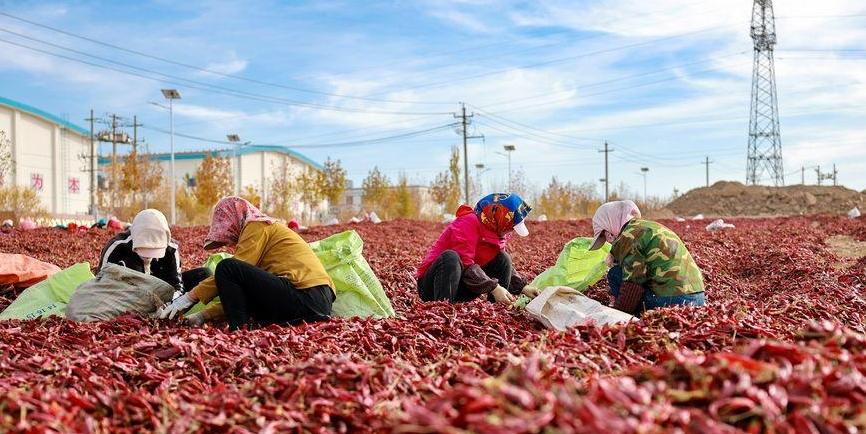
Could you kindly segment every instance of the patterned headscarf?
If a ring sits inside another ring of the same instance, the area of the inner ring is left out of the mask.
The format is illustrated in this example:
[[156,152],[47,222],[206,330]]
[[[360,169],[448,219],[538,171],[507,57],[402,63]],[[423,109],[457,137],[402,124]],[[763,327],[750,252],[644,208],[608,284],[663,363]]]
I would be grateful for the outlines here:
[[531,209],[517,194],[494,193],[484,197],[476,204],[475,211],[483,225],[498,234],[503,235],[511,230],[523,221]]
[[204,244],[205,249],[215,248],[225,245],[234,245],[238,242],[244,227],[248,222],[259,221],[271,224],[276,220],[265,214],[245,199],[233,195],[222,199],[215,205],[211,220],[211,225]]

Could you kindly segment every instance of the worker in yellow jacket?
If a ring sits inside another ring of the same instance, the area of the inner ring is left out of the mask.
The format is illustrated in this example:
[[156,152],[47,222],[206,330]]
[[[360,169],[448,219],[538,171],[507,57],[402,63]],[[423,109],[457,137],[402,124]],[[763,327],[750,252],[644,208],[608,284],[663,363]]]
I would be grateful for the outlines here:
[[226,246],[236,246],[235,256],[220,262],[217,266],[213,277],[204,280],[189,292],[179,297],[159,311],[160,318],[173,318],[198,302],[208,303],[218,295],[221,303],[185,318],[188,323],[196,325],[225,316],[232,331],[254,322],[265,324],[328,320],[336,296],[334,284],[310,246],[296,233],[283,224],[268,216],[244,199],[232,196],[224,198],[215,206],[204,248],[208,250]]

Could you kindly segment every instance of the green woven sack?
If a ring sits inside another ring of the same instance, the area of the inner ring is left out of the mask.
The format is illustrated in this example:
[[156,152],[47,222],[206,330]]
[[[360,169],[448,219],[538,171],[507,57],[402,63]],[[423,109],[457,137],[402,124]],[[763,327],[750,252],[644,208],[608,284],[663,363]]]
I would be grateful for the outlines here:
[[[224,259],[230,258],[234,255],[223,252],[219,252],[211,255],[207,258],[202,266],[210,269],[211,273],[215,273],[217,264]],[[216,297],[206,305],[201,303],[198,303],[191,308],[186,314],[189,315],[199,312],[211,306],[219,303],[219,297]],[[187,288],[187,290],[191,290],[193,288]]]
[[0,315],[0,320],[7,319],[30,319],[43,318],[53,315],[65,317],[66,308],[71,296],[78,286],[94,277],[90,270],[90,264],[85,262],[76,264],[54,274],[45,280],[24,290]]
[[363,248],[363,239],[353,230],[349,230],[309,244],[334,282],[337,296],[332,309],[333,316],[346,317],[374,317],[378,318],[393,317],[395,313],[387,296],[381,284],[362,254]]
[[600,280],[605,274],[608,268],[605,262],[605,258],[609,253],[612,245],[605,243],[600,249],[593,251],[588,250],[594,240],[591,238],[579,237],[568,242],[563,249],[554,265],[537,276],[530,285],[542,289],[552,286],[567,286],[582,292]]

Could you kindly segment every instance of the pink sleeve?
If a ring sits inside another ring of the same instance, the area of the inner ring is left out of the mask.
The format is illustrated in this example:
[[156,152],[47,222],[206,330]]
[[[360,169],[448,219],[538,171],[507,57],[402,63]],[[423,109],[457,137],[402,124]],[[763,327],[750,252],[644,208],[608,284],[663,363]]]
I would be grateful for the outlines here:
[[463,218],[452,224],[451,233],[453,246],[452,247],[459,255],[461,259],[461,263],[466,267],[475,264],[476,249],[481,235],[471,220]]

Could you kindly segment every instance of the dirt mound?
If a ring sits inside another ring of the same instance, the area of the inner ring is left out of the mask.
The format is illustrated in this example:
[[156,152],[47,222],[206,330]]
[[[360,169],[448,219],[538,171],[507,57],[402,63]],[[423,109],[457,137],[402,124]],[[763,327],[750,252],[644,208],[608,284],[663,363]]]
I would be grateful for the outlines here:
[[866,194],[839,186],[806,186],[800,185],[781,187],[747,186],[738,182],[720,181],[709,187],[699,188],[690,191],[670,203],[667,208],[679,215],[688,216],[699,214],[707,216],[767,216],[790,215],[825,214],[843,215],[856,206],[863,210],[866,203]]

